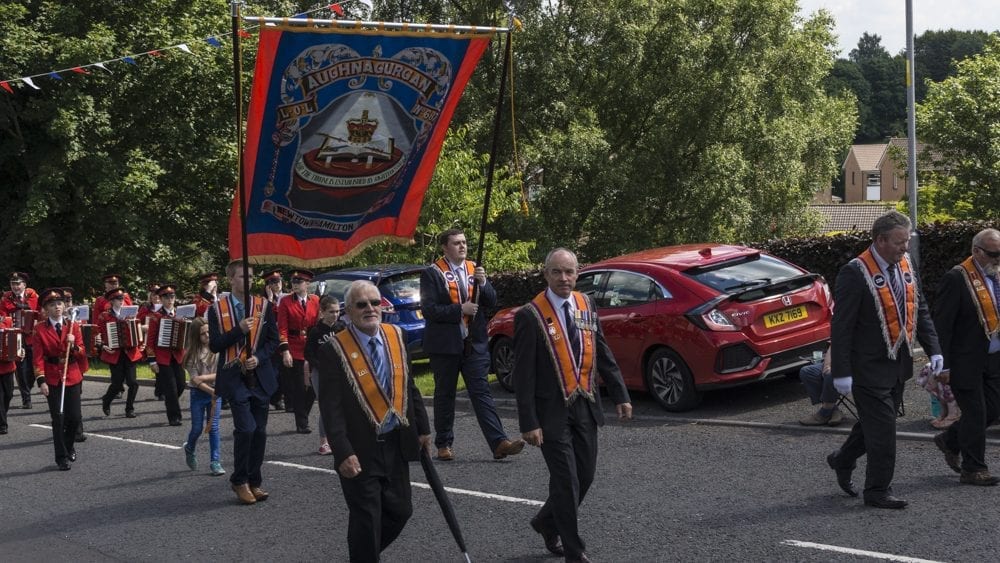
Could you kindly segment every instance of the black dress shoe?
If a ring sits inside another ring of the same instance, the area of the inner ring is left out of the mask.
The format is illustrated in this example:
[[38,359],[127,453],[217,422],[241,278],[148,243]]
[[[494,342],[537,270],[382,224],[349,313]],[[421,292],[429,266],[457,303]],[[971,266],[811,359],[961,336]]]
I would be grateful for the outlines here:
[[136,415],[134,411],[130,410],[125,413],[126,418],[136,418]]
[[74,438],[74,442],[79,443],[85,442],[86,440],[86,435],[81,433],[77,434]]
[[169,425],[172,426],[181,426],[182,423],[180,419],[173,419],[169,421]]
[[68,456],[69,461],[72,462],[76,462],[77,460],[77,454],[75,451],[71,451]]
[[4,435],[8,434],[8,428],[7,426],[3,426],[1,427],[0,428],[0,435]]
[[547,550],[554,555],[563,556],[565,552],[558,534],[556,531],[544,528],[537,518],[533,518],[530,522],[531,528],[541,535],[545,544]]
[[312,429],[308,427],[304,427],[306,428],[298,428],[296,429],[296,433],[303,434],[308,434],[312,433]]
[[61,471],[67,471],[71,469],[71,466],[69,462],[65,460],[57,462],[58,469]]
[[857,497],[859,493],[852,480],[852,475],[853,469],[842,469],[835,464],[837,452],[833,452],[827,456],[828,465],[835,471],[838,485],[847,494],[853,497]]
[[953,452],[948,446],[945,437],[945,433],[944,432],[937,434],[934,438],[934,443],[944,455],[946,463],[955,473],[962,473],[959,452]]
[[881,497],[866,498],[864,502],[867,506],[886,509],[902,509],[908,505],[907,501],[890,495],[886,495]]
[[110,411],[111,400],[110,400],[106,398],[102,398],[102,410],[105,416],[110,416],[111,412]]
[[28,409],[28,410],[32,409],[32,403],[29,399],[29,401],[24,401],[22,404],[22,409]]

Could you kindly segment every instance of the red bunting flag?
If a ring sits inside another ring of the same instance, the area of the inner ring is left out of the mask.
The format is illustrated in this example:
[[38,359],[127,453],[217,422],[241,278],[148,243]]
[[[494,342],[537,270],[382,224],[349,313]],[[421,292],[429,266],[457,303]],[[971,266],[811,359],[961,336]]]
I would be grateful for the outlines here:
[[162,54],[159,50],[154,50],[147,53],[151,56],[155,57],[159,57],[163,56],[163,52]]
[[13,90],[6,80],[2,82],[0,82],[0,87],[1,87],[8,92],[12,94],[15,92]]
[[80,74],[90,74],[89,72],[81,67],[75,67],[71,69],[72,72]]
[[344,17],[345,13],[343,9],[339,3],[334,3],[329,6],[329,9],[335,13],[338,17]]
[[248,39],[252,37],[250,33],[245,30],[241,29],[240,29],[238,33],[241,38]]

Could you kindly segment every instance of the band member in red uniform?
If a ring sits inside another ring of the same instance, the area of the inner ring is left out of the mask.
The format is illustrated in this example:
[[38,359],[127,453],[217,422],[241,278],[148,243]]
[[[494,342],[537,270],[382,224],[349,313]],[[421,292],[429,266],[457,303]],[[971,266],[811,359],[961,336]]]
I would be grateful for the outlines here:
[[315,397],[313,389],[304,385],[304,349],[308,332],[319,320],[319,296],[308,294],[309,284],[313,277],[312,271],[301,269],[290,272],[292,292],[281,298],[277,311],[279,336],[282,361],[280,365],[281,386],[284,390],[286,402],[291,402],[295,416],[296,432],[306,434],[312,431],[309,427],[309,416]]
[[56,464],[60,470],[68,470],[77,458],[74,441],[74,437],[81,418],[81,406],[80,402],[83,377],[89,366],[85,350],[77,344],[83,341],[79,325],[63,316],[65,308],[63,292],[57,288],[43,290],[41,301],[47,318],[37,324],[32,336],[36,381],[43,395],[47,397],[51,418]]
[[216,300],[218,281],[218,274],[213,272],[202,275],[199,279],[200,287],[199,294],[194,298],[193,302],[196,306],[196,317],[205,317],[209,308]]
[[157,386],[164,396],[165,407],[169,425],[174,426],[180,426],[182,417],[179,399],[185,387],[185,376],[182,364],[184,356],[184,350],[157,346],[157,339],[163,319],[173,319],[175,315],[176,286],[172,284],[165,284],[160,288],[158,293],[162,302],[162,309],[149,315],[149,329],[147,333],[146,345],[150,368],[156,375]]
[[[9,274],[10,291],[5,292],[0,300],[0,310],[4,315],[15,317],[18,311],[38,312],[38,293],[26,285],[30,280],[28,274],[21,272],[13,272]],[[32,347],[26,341],[24,359],[16,363],[17,367],[15,378],[20,391],[22,402],[22,408],[28,409],[32,407],[30,391],[34,380],[32,374],[33,356]],[[26,331],[25,339],[30,340],[30,331]]]
[[[14,375],[17,368],[15,359],[8,361],[0,361],[0,435],[7,434],[8,430],[7,415],[14,392]],[[13,319],[0,311],[0,329],[13,329]],[[23,358],[24,354],[22,341],[22,347],[17,354],[16,358]],[[4,334],[0,331],[0,335]]]
[[[64,317],[72,317],[71,311],[74,307],[73,297],[75,290],[71,287],[55,288],[63,292],[64,304]],[[83,426],[82,417],[76,429],[74,441],[78,443],[87,441]],[[86,339],[81,339],[78,344],[84,351],[90,358],[90,351],[87,347]],[[76,318],[80,319],[79,314]],[[81,326],[81,334],[83,333]]]
[[158,311],[162,305],[158,292],[160,288],[160,284],[156,283],[150,283],[147,288],[147,300],[139,306],[139,309],[137,315],[137,320],[142,324],[146,324],[146,319],[150,313]]
[[[119,274],[109,273],[102,278],[104,283],[104,294],[111,290],[119,288],[124,279]],[[108,303],[103,294],[98,296],[94,303],[91,318],[96,319],[107,308]],[[133,305],[132,300],[129,294],[125,291],[123,301],[124,305]]]
[[[285,295],[283,292],[283,279],[281,269],[268,270],[261,274],[261,278],[265,284],[263,292],[264,298],[269,301],[274,311],[277,311],[280,299]],[[271,396],[270,403],[275,410],[289,412],[293,412],[293,403],[290,398],[286,404],[285,399],[285,390],[282,388],[279,376],[279,383],[277,391]],[[277,369],[282,363],[282,354],[277,350],[271,360],[272,365]]]
[[136,377],[136,364],[143,356],[145,344],[137,341],[134,346],[125,346],[123,334],[119,333],[119,342],[117,348],[110,347],[108,324],[123,320],[122,313],[125,291],[120,287],[105,292],[104,297],[110,305],[97,319],[97,324],[101,333],[103,344],[99,359],[109,365],[111,373],[111,381],[106,393],[102,396],[102,410],[105,416],[110,416],[110,408],[113,401],[127,384],[128,389],[126,400],[125,414],[127,418],[135,418],[134,402],[138,391],[138,385]]

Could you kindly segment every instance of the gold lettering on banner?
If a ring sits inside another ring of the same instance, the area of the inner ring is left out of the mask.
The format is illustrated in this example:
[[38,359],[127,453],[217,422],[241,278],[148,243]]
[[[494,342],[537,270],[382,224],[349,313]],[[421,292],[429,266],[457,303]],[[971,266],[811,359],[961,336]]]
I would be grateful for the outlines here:
[[[338,81],[371,77],[394,80],[406,84],[426,99],[430,97],[436,90],[436,84],[432,78],[415,67],[394,60],[370,58],[362,58],[351,60],[342,61],[303,76],[299,84],[304,98],[312,98],[315,91]],[[361,80],[354,80],[350,86],[354,88],[360,87]]]
[[314,97],[309,98],[292,104],[282,105],[277,108],[279,119],[283,121],[300,118],[317,112],[318,108],[317,103]]

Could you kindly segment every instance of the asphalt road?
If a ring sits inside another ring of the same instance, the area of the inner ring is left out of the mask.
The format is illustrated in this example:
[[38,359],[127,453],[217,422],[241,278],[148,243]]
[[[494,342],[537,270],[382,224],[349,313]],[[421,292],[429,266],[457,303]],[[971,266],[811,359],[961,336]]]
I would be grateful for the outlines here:
[[[926,394],[912,385],[907,391],[907,417],[901,420],[894,492],[912,503],[901,512],[872,509],[840,492],[824,457],[841,443],[849,427],[805,429],[794,422],[811,409],[797,380],[786,379],[708,394],[702,409],[681,415],[667,414],[641,393],[635,396],[636,421],[602,428],[598,477],[581,510],[581,527],[594,561],[870,561],[876,553],[884,560],[989,561],[997,560],[1000,488],[962,487],[930,440]],[[80,457],[69,473],[55,470],[48,416],[39,397],[34,410],[11,410],[9,435],[0,437],[1,561],[279,561],[346,560],[346,509],[330,458],[316,455],[317,435],[296,435],[291,414],[272,412],[264,484],[272,498],[253,506],[239,506],[226,478],[207,475],[208,443],[199,443],[200,471],[188,471],[180,446],[189,428],[167,426],[162,404],[153,399],[150,387],[141,388],[136,419],[123,418],[123,402],[115,402],[111,418],[99,412],[104,383],[84,383],[84,418],[89,440],[76,446]],[[472,560],[552,561],[527,523],[546,496],[547,472],[537,448],[501,462],[494,462],[464,401],[457,418],[456,462],[436,463],[459,515]],[[384,553],[384,561],[462,561],[420,468],[412,465],[414,515],[401,537]],[[517,432],[511,394],[494,390],[507,431]],[[223,414],[223,466],[231,464],[230,419]],[[998,460],[997,446],[988,446],[987,460]],[[855,478],[863,482],[863,459]]]

